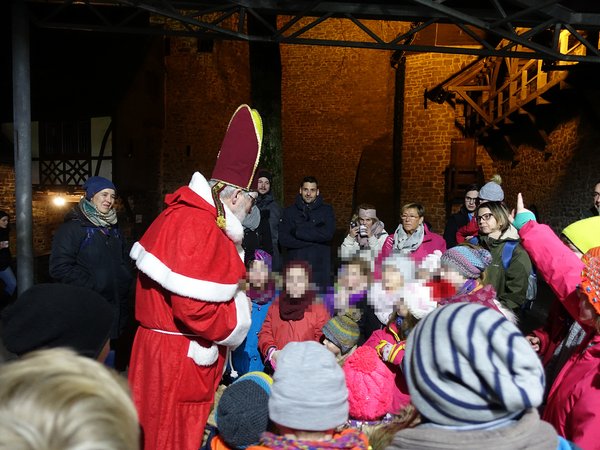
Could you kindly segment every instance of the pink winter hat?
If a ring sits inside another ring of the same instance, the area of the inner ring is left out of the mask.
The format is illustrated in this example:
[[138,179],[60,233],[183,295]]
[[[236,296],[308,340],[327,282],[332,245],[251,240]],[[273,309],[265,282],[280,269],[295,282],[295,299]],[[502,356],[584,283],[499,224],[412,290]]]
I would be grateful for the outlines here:
[[354,351],[346,360],[343,367],[345,373],[348,392],[349,414],[352,419],[371,421],[379,419],[391,410],[395,379],[394,375],[382,361],[373,347],[361,346]]

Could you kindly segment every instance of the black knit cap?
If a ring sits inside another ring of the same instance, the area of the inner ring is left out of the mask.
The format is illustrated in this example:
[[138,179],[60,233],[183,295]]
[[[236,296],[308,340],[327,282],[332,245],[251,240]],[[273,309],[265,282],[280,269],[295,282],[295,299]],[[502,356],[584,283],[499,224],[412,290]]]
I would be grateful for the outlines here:
[[259,442],[260,435],[267,430],[269,422],[268,401],[271,391],[272,379],[263,372],[249,372],[227,387],[220,398],[216,411],[216,422],[219,433],[225,442],[233,449],[242,449]]
[[256,180],[263,177],[268,179],[271,184],[273,184],[273,173],[266,169],[259,169],[256,176]]
[[101,295],[86,288],[57,283],[52,284],[38,284],[23,292],[13,304],[6,308],[2,315],[2,338],[7,349],[19,356],[34,350],[45,348],[65,347],[72,348],[81,355],[96,359],[108,340],[111,326],[115,316],[111,307]]

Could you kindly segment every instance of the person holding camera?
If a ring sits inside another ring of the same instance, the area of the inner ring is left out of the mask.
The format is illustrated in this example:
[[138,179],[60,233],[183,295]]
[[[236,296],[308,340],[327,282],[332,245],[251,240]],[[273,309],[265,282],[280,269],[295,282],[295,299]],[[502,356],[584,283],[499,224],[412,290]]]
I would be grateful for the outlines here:
[[384,227],[384,223],[377,218],[377,214],[375,206],[368,204],[360,204],[357,209],[351,220],[348,232],[340,248],[340,257],[344,260],[349,260],[356,256],[369,262],[373,265],[385,242],[388,234]]

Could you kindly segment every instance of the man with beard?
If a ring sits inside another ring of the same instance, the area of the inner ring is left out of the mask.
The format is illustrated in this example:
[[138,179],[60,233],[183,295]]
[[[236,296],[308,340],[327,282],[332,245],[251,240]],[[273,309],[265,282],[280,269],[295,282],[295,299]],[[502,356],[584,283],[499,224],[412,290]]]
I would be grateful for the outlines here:
[[318,187],[318,183],[315,177],[308,176],[303,179],[294,204],[285,209],[279,227],[279,241],[282,247],[287,249],[286,261],[306,261],[312,267],[314,283],[323,291],[331,282],[331,243],[335,230],[335,220],[333,208],[329,205],[324,203]]
[[250,303],[238,282],[245,277],[242,248],[243,228],[241,223],[252,208],[257,194],[250,189],[260,153],[262,126],[258,113],[243,104],[236,111],[230,122],[210,182],[197,172],[193,174],[190,184],[165,197],[167,206],[132,249],[130,254],[139,269],[136,294],[136,317],[140,324],[133,346],[129,375],[132,392],[143,430],[145,450],[195,450],[200,448],[204,427],[222,374],[227,353],[243,341],[250,326]]
[[278,239],[278,227],[282,212],[282,208],[275,200],[272,193],[272,187],[273,177],[272,173],[264,169],[260,169],[257,174],[257,189],[258,193],[257,206],[260,211],[260,223],[268,222],[270,230],[272,245],[273,270],[280,271],[282,267]]

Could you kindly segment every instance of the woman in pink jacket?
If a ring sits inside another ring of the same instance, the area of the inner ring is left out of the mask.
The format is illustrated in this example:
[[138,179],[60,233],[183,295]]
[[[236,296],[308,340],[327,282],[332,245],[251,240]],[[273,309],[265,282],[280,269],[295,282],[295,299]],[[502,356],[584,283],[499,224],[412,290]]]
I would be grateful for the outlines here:
[[553,232],[548,226],[537,223],[532,213],[524,208],[521,194],[518,195],[517,214],[513,224],[519,231],[521,242],[538,269],[538,274],[544,278],[568,311],[582,326],[589,333],[559,373],[550,390],[543,415],[543,419],[552,424],[560,435],[585,449],[599,449],[600,437],[600,333],[600,247],[593,248],[580,260]]

